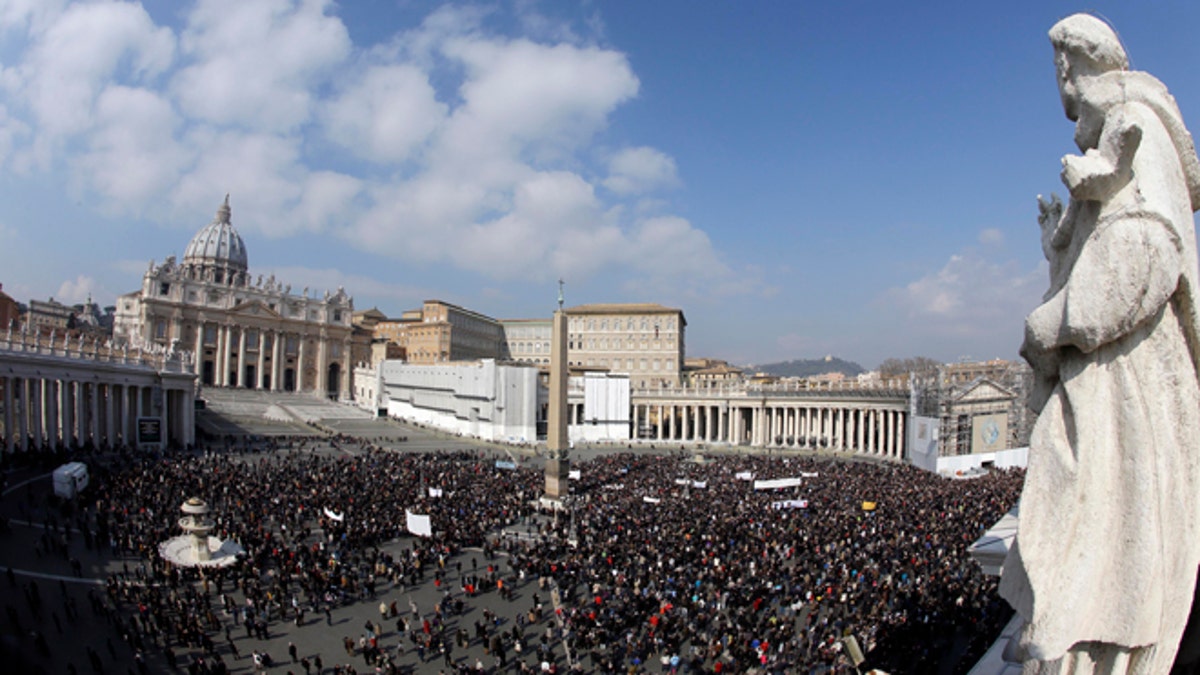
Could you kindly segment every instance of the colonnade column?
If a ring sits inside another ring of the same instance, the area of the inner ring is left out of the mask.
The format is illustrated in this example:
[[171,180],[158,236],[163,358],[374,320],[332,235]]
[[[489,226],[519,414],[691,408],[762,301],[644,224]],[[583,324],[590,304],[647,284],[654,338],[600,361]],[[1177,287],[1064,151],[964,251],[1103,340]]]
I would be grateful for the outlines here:
[[4,380],[4,432],[3,445],[5,450],[10,453],[15,451],[15,435],[13,432],[14,419],[13,410],[14,401],[13,390],[15,377],[6,377]]
[[87,421],[87,415],[86,384],[80,380],[73,383],[74,407],[74,413],[75,419],[73,427],[76,432],[76,439],[82,445],[88,436]]
[[897,435],[896,433],[897,442],[896,451],[894,456],[898,459],[903,459],[905,447],[905,436],[904,432],[905,426],[905,420],[903,412],[897,412]]

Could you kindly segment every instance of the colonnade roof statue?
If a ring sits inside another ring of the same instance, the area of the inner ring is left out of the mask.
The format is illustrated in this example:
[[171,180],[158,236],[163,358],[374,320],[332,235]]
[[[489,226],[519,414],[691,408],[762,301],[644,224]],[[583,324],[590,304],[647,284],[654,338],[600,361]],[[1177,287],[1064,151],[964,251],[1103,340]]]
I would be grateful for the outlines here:
[[1162,83],[1146,73],[1129,71],[1126,53],[1113,29],[1094,17],[1078,13],[1059,22],[1049,31],[1065,115],[1076,123],[1075,140],[1083,154],[1064,156],[1061,177],[1071,196],[1065,211],[1059,200],[1039,201],[1043,248],[1050,265],[1050,286],[1043,303],[1027,317],[1022,353],[1034,368],[1035,383],[1030,405],[1039,414],[1032,433],[1017,541],[1004,566],[1000,592],[1027,622],[1009,653],[1024,661],[1024,673],[1169,673],[1189,616],[1200,557],[1200,377],[1200,332],[1196,314],[1197,258],[1192,214],[1200,203],[1200,163],[1175,101]]

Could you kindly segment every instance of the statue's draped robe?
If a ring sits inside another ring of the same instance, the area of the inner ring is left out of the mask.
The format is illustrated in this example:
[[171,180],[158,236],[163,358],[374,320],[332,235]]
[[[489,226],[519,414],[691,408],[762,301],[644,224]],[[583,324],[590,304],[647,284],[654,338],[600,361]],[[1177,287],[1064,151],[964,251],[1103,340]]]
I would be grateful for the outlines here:
[[1028,622],[1021,641],[1029,656],[1049,663],[1026,672],[1093,672],[1092,661],[1102,662],[1095,672],[1167,673],[1188,616],[1200,557],[1198,456],[1200,451],[1200,386],[1197,375],[1196,252],[1187,164],[1196,161],[1190,138],[1181,138],[1177,107],[1160,83],[1143,74],[1121,72],[1112,77],[1135,77],[1140,99],[1125,89],[1108,105],[1099,148],[1131,124],[1142,132],[1130,181],[1111,194],[1075,195],[1073,233],[1059,261],[1064,272],[1026,323],[1029,330],[1044,336],[1058,335],[1058,381],[1033,427],[1017,542],[1004,567],[1000,592]]

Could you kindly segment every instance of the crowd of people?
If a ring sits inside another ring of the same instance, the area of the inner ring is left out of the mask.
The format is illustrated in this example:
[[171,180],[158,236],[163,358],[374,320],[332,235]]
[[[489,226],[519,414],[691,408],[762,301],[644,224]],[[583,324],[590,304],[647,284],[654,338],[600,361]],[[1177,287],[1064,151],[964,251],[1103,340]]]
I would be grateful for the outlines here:
[[[393,672],[437,658],[448,672],[542,672],[853,673],[843,637],[854,636],[871,666],[893,673],[966,672],[1012,615],[965,549],[1017,501],[1023,475],[1002,470],[968,481],[947,480],[906,466],[819,458],[724,455],[697,461],[689,454],[611,454],[581,463],[562,510],[548,511],[538,504],[545,478],[537,467],[501,468],[481,452],[402,453],[385,449],[370,440],[344,437],[293,439],[253,448],[237,445],[155,458],[126,454],[95,466],[86,502],[51,522],[43,543],[51,554],[73,529],[88,547],[127,561],[90,600],[94,614],[110,621],[137,654],[158,650],[168,663],[194,673],[219,673],[249,657],[258,671],[270,670],[282,655],[240,651],[235,635],[261,639],[287,633],[290,627],[328,620],[332,610],[350,603],[378,604],[379,622],[369,621],[357,639],[346,637],[346,664],[332,654],[298,663],[305,672]],[[213,536],[237,541],[247,552],[238,565],[200,573],[171,566],[158,555],[158,544],[177,534],[178,507],[191,495],[208,501],[217,524]],[[439,602],[423,608],[401,599],[422,583],[436,585]],[[407,531],[409,513],[429,516],[433,535],[418,538]],[[798,486],[756,491],[753,480],[804,476]],[[485,595],[508,610],[468,612]]]

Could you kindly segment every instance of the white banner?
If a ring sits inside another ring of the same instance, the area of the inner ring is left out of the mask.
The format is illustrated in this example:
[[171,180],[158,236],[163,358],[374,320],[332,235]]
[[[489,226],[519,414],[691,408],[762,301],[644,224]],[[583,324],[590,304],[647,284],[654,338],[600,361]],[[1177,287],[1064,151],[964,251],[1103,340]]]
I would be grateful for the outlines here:
[[693,488],[700,489],[707,489],[707,481],[693,481],[691,485]]
[[568,473],[568,478],[571,480],[581,480],[581,470],[570,470]]
[[808,478],[813,478],[819,476],[818,472],[801,472],[801,477]]
[[428,488],[428,493],[429,497],[443,497],[443,490],[439,488],[433,488]]
[[684,478],[674,479],[674,483],[678,485],[687,485],[691,482],[687,479]]
[[408,531],[414,535],[426,537],[432,537],[432,532],[431,519],[429,515],[416,514],[406,510],[406,523]]
[[344,520],[344,512],[340,514],[334,512],[328,508],[324,508],[323,511],[325,516],[333,520],[340,522]]
[[643,501],[647,503],[652,503],[656,504],[661,502],[661,499],[647,496],[644,496]]
[[734,475],[738,480],[742,480],[749,481],[753,480],[753,472],[740,472]]
[[802,483],[802,478],[782,478],[784,479],[761,480],[754,481],[754,489],[758,490],[767,489],[777,489],[800,486]]
[[771,507],[774,509],[781,509],[808,508],[808,500],[786,500],[784,501],[780,501],[772,502]]

